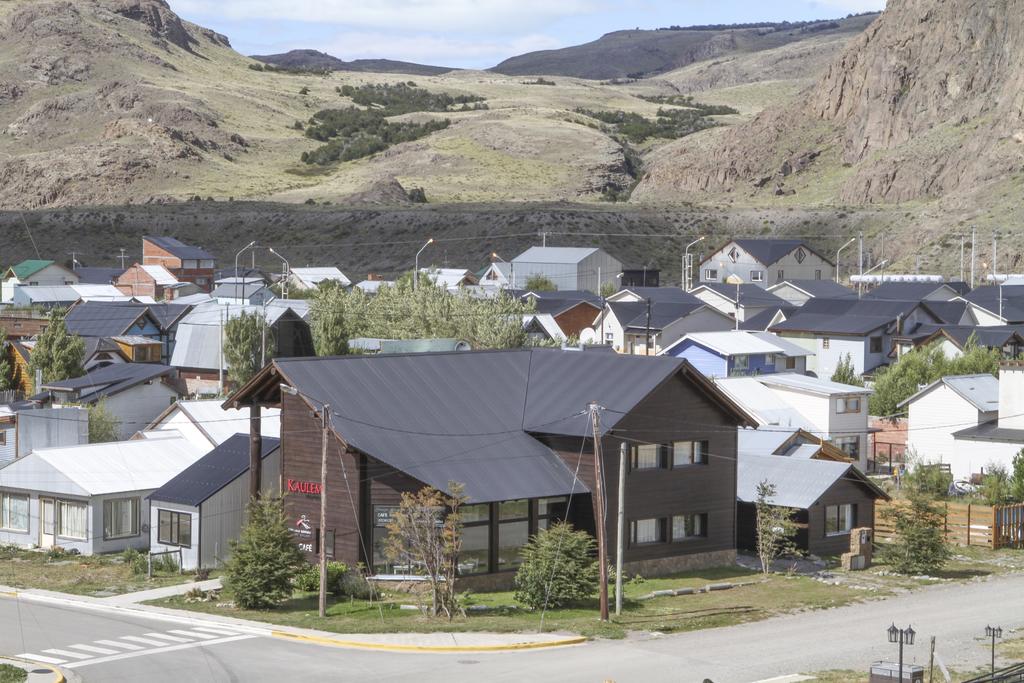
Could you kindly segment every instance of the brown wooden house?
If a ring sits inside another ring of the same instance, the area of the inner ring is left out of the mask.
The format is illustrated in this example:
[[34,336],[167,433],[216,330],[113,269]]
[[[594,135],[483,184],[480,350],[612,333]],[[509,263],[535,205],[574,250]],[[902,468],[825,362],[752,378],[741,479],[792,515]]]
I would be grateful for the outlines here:
[[[328,553],[349,564],[364,562],[379,574],[410,574],[414,568],[390,562],[382,552],[387,523],[404,493],[428,485],[447,490],[450,482],[462,483],[467,500],[460,570],[464,576],[481,575],[475,581],[507,583],[529,536],[559,518],[594,533],[594,449],[588,405],[596,402],[609,501],[616,502],[620,446],[627,450],[625,509],[628,528],[624,553],[627,570],[647,575],[731,563],[735,554],[736,428],[754,422],[685,361],[547,349],[514,350],[427,354],[275,359],[224,404],[232,409],[249,405],[256,416],[262,406],[281,407],[281,486],[299,547],[313,560],[318,546],[321,451],[321,412],[327,412],[330,432],[326,486]],[[481,401],[478,385],[483,376],[503,390]],[[614,513],[608,519],[608,539],[616,539]]]

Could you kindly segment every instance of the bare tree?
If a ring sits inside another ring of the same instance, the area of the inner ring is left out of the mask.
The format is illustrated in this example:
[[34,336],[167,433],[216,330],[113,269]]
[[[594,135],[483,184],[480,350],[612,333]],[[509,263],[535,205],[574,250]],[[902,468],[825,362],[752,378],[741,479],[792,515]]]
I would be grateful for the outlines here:
[[756,514],[757,550],[764,574],[768,574],[774,560],[778,557],[796,552],[795,536],[797,528],[794,518],[796,509],[771,504],[777,492],[776,486],[767,480],[763,480],[757,486]]
[[458,559],[462,543],[462,528],[460,508],[464,501],[462,484],[451,482],[446,494],[432,487],[426,487],[415,493],[403,493],[400,505],[388,524],[388,536],[385,551],[390,560],[408,562],[425,575],[431,590],[431,616],[445,615],[450,621],[459,610],[454,584],[457,575]]

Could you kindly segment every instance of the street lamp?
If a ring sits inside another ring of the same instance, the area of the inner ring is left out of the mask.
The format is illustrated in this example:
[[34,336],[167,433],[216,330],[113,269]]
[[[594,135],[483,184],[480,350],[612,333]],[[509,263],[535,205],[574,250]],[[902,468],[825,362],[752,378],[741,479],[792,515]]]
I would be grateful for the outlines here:
[[897,628],[893,623],[887,631],[888,637],[890,643],[898,643],[899,647],[899,679],[902,683],[903,679],[903,651],[904,645],[913,645],[916,633],[909,624],[906,629]]
[[496,252],[492,252],[491,255],[492,259],[495,259],[510,266],[510,274],[508,279],[509,283],[509,288],[515,290],[515,285],[514,264],[506,260],[499,256]]
[[430,238],[419,250],[416,254],[414,265],[414,272],[413,277],[414,291],[418,290],[418,271],[419,273],[418,261],[420,254],[430,245],[434,242],[434,238]]
[[862,293],[864,281],[863,278],[870,273],[875,270],[886,265],[889,261],[886,259],[881,260],[881,261],[862,273],[860,277],[862,278],[858,283],[858,295],[859,297]]
[[287,299],[287,282],[290,275],[290,266],[288,261],[281,255],[272,248],[269,248],[269,252],[279,258],[283,263],[282,295],[282,299]]
[[837,250],[836,255],[836,283],[838,284],[840,281],[840,255],[841,251],[856,241],[857,241],[857,238],[852,238],[844,244]]
[[994,679],[995,673],[995,641],[1002,638],[1002,631],[1001,627],[996,627],[986,626],[985,631],[985,636],[991,639],[991,672]]
[[691,288],[692,272],[692,263],[689,254],[689,249],[705,239],[705,236],[700,236],[685,247],[682,265],[683,279],[682,287],[684,291],[689,292]]
[[238,263],[240,255],[246,251],[256,246],[256,241],[253,240],[236,253],[234,261],[234,270],[233,275],[235,279],[235,298],[238,299]]
[[281,383],[279,388],[290,395],[302,397],[308,401],[320,404],[322,439],[320,496],[319,558],[319,595],[318,602],[319,616],[322,618],[326,616],[326,579],[327,573],[326,540],[327,533],[326,520],[326,491],[328,434],[330,421],[330,405],[316,399],[300,391],[294,387]]

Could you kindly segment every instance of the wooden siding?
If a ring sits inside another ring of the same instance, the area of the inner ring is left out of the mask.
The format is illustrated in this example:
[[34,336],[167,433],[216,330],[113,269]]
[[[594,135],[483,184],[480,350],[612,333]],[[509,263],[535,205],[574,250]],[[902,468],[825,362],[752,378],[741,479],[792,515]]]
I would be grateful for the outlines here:
[[821,556],[838,555],[849,551],[850,541],[849,533],[827,536],[825,532],[825,514],[827,505],[853,504],[857,506],[853,527],[875,527],[875,497],[862,485],[847,479],[840,479],[808,510],[808,541],[806,551]]
[[583,329],[589,328],[593,325],[596,318],[600,315],[601,309],[586,302],[582,302],[554,317],[556,322],[567,337],[578,337]]

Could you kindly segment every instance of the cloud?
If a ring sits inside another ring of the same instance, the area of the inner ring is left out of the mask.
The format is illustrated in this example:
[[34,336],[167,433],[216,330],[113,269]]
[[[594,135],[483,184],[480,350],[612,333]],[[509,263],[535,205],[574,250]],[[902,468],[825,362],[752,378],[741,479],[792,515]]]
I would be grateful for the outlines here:
[[607,7],[609,0],[297,0],[221,0],[213,4],[208,0],[173,0],[174,10],[180,13],[208,17],[213,16],[235,21],[264,20],[297,21],[335,24],[373,30],[437,32],[485,32],[489,34],[509,34],[533,31],[553,21],[592,13]]

